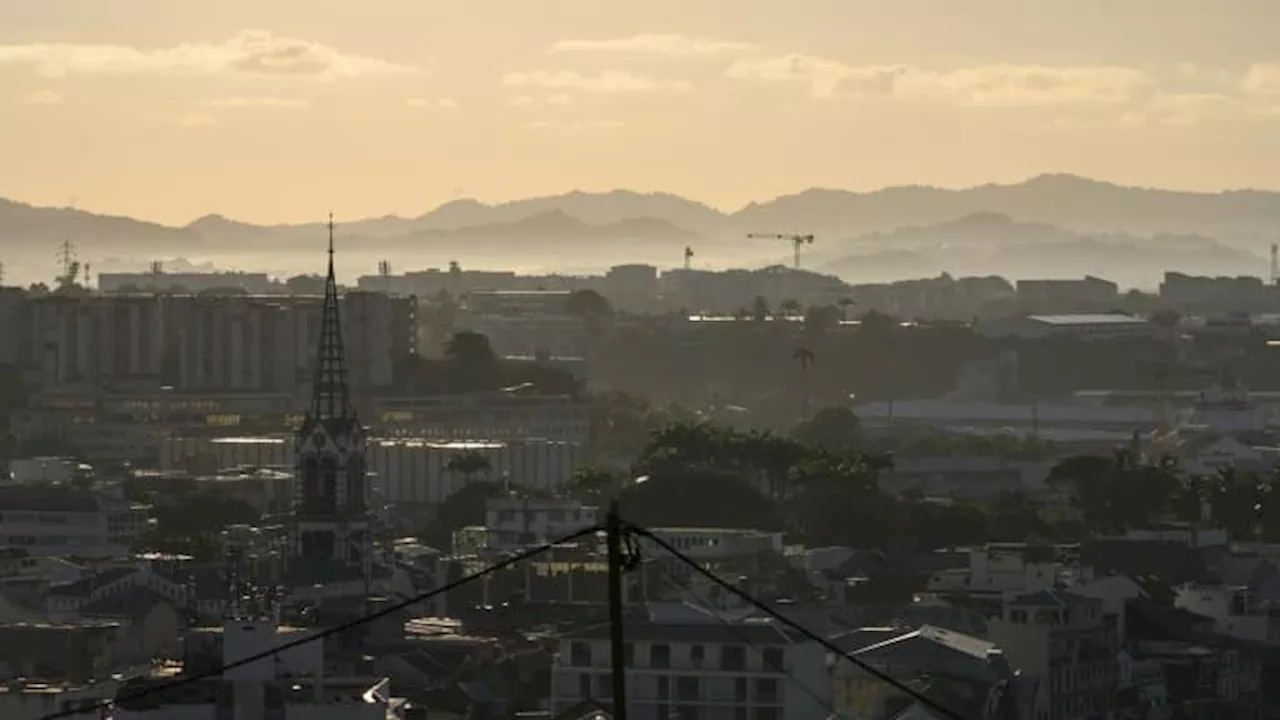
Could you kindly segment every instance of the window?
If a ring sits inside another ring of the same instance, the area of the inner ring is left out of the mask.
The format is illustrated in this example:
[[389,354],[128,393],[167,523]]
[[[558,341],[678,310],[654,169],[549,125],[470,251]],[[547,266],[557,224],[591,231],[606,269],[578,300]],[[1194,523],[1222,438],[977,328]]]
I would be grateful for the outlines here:
[[694,667],[701,667],[705,656],[705,646],[698,644],[690,646],[690,659]]
[[767,647],[762,650],[762,658],[763,670],[770,672],[785,672],[784,659],[784,654],[782,648],[776,647]]
[[759,678],[755,680],[755,701],[759,704],[772,704],[779,702],[778,689],[778,681],[771,678]]
[[687,676],[681,676],[677,678],[676,689],[676,696],[678,701],[697,701],[701,699],[701,685],[699,677]]
[[592,697],[592,678],[590,674],[586,673],[579,674],[579,690],[578,695],[582,698],[588,698]]
[[735,691],[734,698],[736,702],[744,703],[748,701],[748,682],[746,678],[735,678]]
[[650,662],[649,664],[651,668],[665,669],[670,667],[670,646],[665,644],[655,644],[650,647]]
[[575,667],[590,667],[592,664],[592,656],[590,643],[585,642],[573,642],[570,646],[570,666]]
[[667,676],[659,676],[657,679],[657,698],[663,700],[668,699],[670,695],[670,678]]
[[745,671],[746,661],[746,655],[744,646],[732,645],[727,645],[722,647],[721,656],[721,669],[725,671]]

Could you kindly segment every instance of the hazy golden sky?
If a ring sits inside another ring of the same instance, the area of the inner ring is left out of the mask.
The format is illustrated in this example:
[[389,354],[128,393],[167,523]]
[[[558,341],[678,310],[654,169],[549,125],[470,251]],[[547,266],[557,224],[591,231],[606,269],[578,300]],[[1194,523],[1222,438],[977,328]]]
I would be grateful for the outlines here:
[[915,183],[955,186],[1019,180],[1042,172],[1070,172],[1126,183],[1185,188],[1280,187],[1280,3],[1275,0],[592,0],[217,0],[0,0],[0,197],[183,223],[210,211],[257,222],[313,220],[333,208],[345,217],[419,213],[459,195],[493,201],[580,189],[668,190],[726,208],[815,185],[861,189]]

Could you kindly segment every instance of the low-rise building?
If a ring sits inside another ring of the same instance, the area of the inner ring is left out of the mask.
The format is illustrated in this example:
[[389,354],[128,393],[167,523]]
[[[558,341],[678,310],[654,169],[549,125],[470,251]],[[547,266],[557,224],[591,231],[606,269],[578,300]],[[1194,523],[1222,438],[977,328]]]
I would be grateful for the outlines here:
[[58,485],[8,485],[0,488],[0,543],[24,549],[31,555],[94,558],[128,557],[137,536],[146,529],[149,511],[148,506],[68,486]]
[[1012,597],[1005,601],[1002,615],[988,621],[988,639],[1004,650],[1011,662],[1029,676],[1040,681],[1048,690],[1047,716],[1036,720],[1071,720],[1109,713],[1114,709],[1118,672],[1119,641],[1114,628],[1106,622],[1103,601],[1063,590],[1049,589]]
[[[628,622],[624,630],[627,643],[627,701],[629,717],[639,720],[658,720],[678,717],[705,720],[734,720],[745,717],[757,720],[815,720],[830,716],[832,685],[824,647],[770,623],[744,623],[708,616],[704,622],[667,622],[651,618]],[[551,712],[554,716],[590,698],[608,704],[613,696],[608,628],[561,639],[552,670]]]

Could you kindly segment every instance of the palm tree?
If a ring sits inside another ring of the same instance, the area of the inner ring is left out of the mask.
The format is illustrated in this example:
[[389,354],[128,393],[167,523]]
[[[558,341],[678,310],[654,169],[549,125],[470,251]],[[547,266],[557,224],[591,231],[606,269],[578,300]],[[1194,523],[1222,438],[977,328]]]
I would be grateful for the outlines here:
[[807,421],[809,413],[809,391],[808,374],[809,366],[815,361],[815,355],[810,349],[803,347],[798,347],[793,351],[792,358],[799,363],[801,374],[801,421]]

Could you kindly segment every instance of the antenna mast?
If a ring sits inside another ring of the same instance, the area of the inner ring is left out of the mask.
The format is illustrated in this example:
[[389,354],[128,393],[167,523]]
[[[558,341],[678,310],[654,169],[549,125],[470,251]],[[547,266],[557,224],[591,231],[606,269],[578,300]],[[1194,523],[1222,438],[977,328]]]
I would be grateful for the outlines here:
[[691,261],[694,256],[694,252],[692,248],[686,245],[684,252],[684,269],[688,271],[691,267]]

